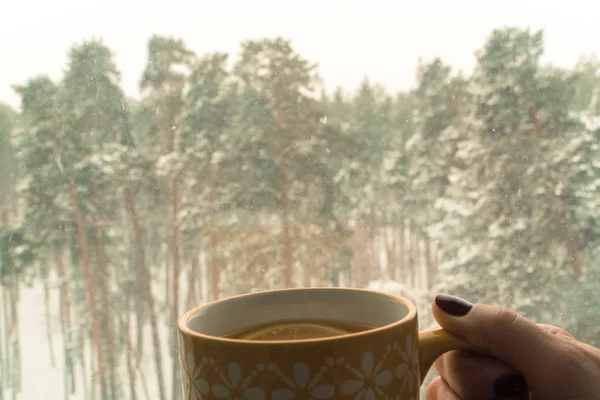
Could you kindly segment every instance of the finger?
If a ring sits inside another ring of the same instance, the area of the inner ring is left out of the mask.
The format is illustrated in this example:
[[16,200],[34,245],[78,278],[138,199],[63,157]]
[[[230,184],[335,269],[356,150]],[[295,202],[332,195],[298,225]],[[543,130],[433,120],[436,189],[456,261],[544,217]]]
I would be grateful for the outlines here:
[[426,388],[425,397],[426,400],[462,400],[449,386],[442,377],[437,377],[431,381]]
[[564,338],[574,339],[574,338],[570,333],[563,329],[552,325],[546,324],[537,324],[539,327],[556,336]]
[[471,352],[458,350],[449,352],[437,359],[435,363],[435,367],[439,374],[459,397],[465,400],[474,399],[492,399],[498,397],[516,399],[527,399],[529,395],[525,379],[512,368],[503,362],[490,357],[477,355]]
[[552,334],[508,308],[481,304],[474,305],[454,296],[438,295],[433,306],[433,314],[435,318],[442,327],[473,344],[489,351],[492,356],[505,362],[513,367],[527,379],[530,389],[539,388],[547,389],[548,379],[557,378],[566,354],[566,341]]

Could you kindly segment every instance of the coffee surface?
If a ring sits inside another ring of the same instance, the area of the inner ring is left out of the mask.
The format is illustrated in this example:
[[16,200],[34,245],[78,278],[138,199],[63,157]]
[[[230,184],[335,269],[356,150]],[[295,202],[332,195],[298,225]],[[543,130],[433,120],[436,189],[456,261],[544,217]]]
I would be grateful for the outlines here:
[[364,331],[371,328],[355,324],[334,322],[308,321],[282,321],[249,328],[226,336],[229,338],[245,340],[265,341],[282,340],[303,340],[332,337]]

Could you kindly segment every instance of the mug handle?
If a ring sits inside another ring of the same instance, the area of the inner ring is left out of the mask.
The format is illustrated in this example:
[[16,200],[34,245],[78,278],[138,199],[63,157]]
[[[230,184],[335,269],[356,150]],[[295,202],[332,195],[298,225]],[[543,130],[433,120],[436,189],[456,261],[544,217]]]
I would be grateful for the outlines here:
[[443,329],[432,330],[419,332],[419,358],[420,384],[422,384],[429,370],[437,358],[448,351],[460,349],[472,351],[481,354],[489,353],[470,343]]

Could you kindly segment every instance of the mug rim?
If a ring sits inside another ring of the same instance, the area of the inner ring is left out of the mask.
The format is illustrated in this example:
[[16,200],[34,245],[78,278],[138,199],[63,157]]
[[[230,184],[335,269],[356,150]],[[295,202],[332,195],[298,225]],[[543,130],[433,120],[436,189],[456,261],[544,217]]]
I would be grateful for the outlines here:
[[[181,316],[178,321],[178,329],[183,335],[202,340],[232,344],[240,344],[257,346],[290,345],[294,345],[309,343],[321,343],[338,341],[356,337],[360,337],[388,330],[402,325],[416,318],[417,312],[415,305],[409,300],[401,296],[389,293],[366,289],[356,288],[324,287],[312,287],[308,288],[294,288],[272,289],[253,292],[232,296],[206,303],[191,309]],[[292,292],[294,291],[338,291],[367,293],[390,298],[405,306],[408,309],[406,315],[400,319],[389,324],[362,331],[329,337],[298,340],[253,340],[230,338],[205,334],[192,330],[189,326],[189,321],[197,312],[217,304],[226,302],[230,300],[254,296],[255,295],[276,292]]]

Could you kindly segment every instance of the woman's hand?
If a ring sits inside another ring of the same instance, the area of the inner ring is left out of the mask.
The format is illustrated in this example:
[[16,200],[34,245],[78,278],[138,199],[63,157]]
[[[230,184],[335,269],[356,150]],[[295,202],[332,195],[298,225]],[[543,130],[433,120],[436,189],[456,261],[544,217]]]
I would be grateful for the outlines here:
[[536,324],[507,308],[482,304],[475,305],[454,296],[438,295],[433,306],[433,313],[440,326],[473,344],[489,351],[492,356],[483,356],[463,351],[448,352],[436,361],[435,367],[440,375],[429,384],[426,391],[426,400],[432,400],[538,399],[584,400],[600,399],[600,350],[576,340],[564,330],[553,326]]

